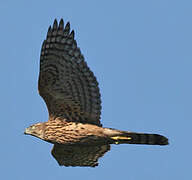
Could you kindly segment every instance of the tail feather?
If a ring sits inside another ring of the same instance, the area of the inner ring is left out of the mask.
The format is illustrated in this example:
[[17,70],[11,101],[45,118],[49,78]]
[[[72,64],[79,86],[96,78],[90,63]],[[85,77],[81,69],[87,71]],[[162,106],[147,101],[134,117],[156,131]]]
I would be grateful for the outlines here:
[[168,145],[168,139],[164,136],[157,134],[150,134],[142,133],[126,132],[122,132],[122,134],[118,136],[112,136],[111,138],[115,144],[139,144],[156,145]]

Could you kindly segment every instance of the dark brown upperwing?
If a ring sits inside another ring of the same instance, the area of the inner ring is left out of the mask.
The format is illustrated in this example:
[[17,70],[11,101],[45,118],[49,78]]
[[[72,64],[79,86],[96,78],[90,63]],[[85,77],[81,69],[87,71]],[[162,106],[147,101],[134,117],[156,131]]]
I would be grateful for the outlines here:
[[54,146],[51,153],[52,153],[53,156],[57,161],[60,166],[82,166],[93,167],[98,166],[98,159],[103,156],[106,152],[110,150],[110,145],[91,146],[68,146],[58,145],[54,145]]
[[57,117],[61,117],[66,119],[68,121],[75,121],[77,122],[94,124],[100,126],[101,126],[100,120],[101,108],[100,92],[99,91],[98,83],[94,75],[87,65],[82,54],[81,53],[74,38],[74,31],[70,31],[70,25],[68,21],[64,29],[64,23],[62,18],[58,26],[57,20],[54,21],[53,27],[50,26],[47,35],[47,39],[43,42],[40,59],[40,69],[38,89],[40,94],[46,102],[48,108],[50,119],[51,120]]

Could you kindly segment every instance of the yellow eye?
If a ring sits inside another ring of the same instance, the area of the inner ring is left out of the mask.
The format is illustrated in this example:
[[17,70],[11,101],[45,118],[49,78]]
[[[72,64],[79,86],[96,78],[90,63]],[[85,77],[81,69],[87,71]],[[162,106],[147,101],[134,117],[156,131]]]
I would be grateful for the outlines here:
[[35,128],[35,126],[32,126],[31,129],[34,130]]

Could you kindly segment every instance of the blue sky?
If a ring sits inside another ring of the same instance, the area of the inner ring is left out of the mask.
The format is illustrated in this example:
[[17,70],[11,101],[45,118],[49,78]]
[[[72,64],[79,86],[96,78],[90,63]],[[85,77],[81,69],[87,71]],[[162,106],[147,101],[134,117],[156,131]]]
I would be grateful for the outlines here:
[[[150,0],[120,1],[87,1],[62,0],[52,1],[25,1],[20,0],[16,1],[2,0],[0,4],[1,39],[0,46],[1,51],[0,62],[1,99],[0,103],[1,115],[0,127],[1,141],[0,155],[1,159],[0,168],[0,179],[14,179],[25,180],[44,179],[48,180],[59,179],[68,179],[72,180],[78,178],[86,180],[90,179],[94,180],[105,179],[116,180],[117,178],[134,180],[141,179],[146,180],[151,179],[155,180],[174,179],[191,179],[191,155],[192,147],[191,138],[192,116],[192,22],[191,1],[164,0],[158,1]],[[71,27],[75,30],[77,42],[88,64],[98,79],[102,96],[102,124],[106,127],[111,127],[124,130],[142,132],[159,133],[167,136],[170,140],[170,145],[165,147],[155,146],[121,145],[113,145],[111,150],[101,160],[98,168],[72,168],[60,167],[50,153],[52,145],[33,137],[23,135],[24,129],[34,123],[47,120],[48,116],[46,107],[44,102],[38,94],[37,87],[39,68],[39,58],[41,45],[46,36],[48,26],[53,23],[54,18],[61,19],[71,22]]]

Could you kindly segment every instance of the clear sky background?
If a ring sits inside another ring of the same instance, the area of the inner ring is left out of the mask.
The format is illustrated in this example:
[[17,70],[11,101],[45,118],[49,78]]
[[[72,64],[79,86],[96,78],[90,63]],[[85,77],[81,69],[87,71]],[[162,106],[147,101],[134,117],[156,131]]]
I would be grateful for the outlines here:
[[[172,179],[176,180],[192,178],[192,158],[191,154],[192,150],[192,39],[192,1],[164,0],[123,0],[116,1],[108,0],[99,0],[95,1],[85,0],[78,1],[72,0],[40,1],[36,0],[30,1],[19,0],[15,1],[0,0],[0,47],[1,51],[0,62],[1,99],[0,104],[1,120],[0,133],[1,137],[0,160],[0,179],[34,180],[43,179],[49,180],[66,179],[100,180],[107,179],[114,180],[121,179],[136,180],[140,179],[147,180],[159,180]],[[89,66],[98,79],[102,96],[102,124],[106,127],[111,127],[125,130],[141,132],[159,133],[167,136],[170,140],[170,146],[113,145],[110,152],[100,159],[100,165],[95,168],[72,168],[60,167],[50,153],[52,145],[36,138],[23,135],[24,129],[30,125],[48,119],[48,113],[44,102],[38,94],[37,87],[39,68],[39,60],[41,45],[46,36],[48,27],[53,23],[55,18],[71,22],[71,27],[75,30],[77,42]]]

